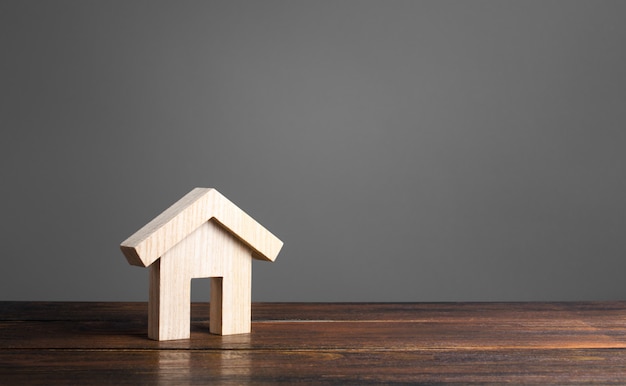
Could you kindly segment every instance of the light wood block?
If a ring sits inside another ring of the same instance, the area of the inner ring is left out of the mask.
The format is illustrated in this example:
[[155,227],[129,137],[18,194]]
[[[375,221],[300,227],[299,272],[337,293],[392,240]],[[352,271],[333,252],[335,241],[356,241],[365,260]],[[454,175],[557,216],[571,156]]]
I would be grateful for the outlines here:
[[250,332],[251,308],[251,258],[274,261],[283,245],[280,240],[214,189],[197,187],[122,243],[120,248],[130,264],[150,268],[149,311],[148,335],[151,339],[162,340],[187,339],[190,335],[190,294],[191,278],[211,278],[210,321],[210,333],[226,335]]

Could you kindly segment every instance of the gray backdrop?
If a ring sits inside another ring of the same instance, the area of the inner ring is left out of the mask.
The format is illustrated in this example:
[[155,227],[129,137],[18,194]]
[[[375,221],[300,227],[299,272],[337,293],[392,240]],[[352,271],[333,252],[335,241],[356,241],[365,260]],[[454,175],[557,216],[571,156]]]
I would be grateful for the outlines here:
[[[588,300],[625,299],[626,198],[626,2],[622,1],[153,1],[4,1],[0,1],[1,245],[0,300],[147,300],[148,270],[128,265],[119,249],[120,242],[195,186],[215,187],[286,243],[276,263],[254,262],[253,297],[254,301],[407,301]],[[194,300],[208,299],[208,284],[194,280]]]

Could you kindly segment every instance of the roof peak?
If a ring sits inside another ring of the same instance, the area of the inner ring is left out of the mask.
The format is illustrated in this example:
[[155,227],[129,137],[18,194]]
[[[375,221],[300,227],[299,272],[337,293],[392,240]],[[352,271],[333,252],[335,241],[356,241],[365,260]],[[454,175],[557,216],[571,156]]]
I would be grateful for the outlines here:
[[120,244],[121,249],[130,264],[140,266],[147,267],[159,258],[172,247],[183,240],[204,223],[212,219],[251,249],[252,257],[263,260],[274,261],[283,245],[282,241],[275,236],[215,189],[198,187],[192,190]]

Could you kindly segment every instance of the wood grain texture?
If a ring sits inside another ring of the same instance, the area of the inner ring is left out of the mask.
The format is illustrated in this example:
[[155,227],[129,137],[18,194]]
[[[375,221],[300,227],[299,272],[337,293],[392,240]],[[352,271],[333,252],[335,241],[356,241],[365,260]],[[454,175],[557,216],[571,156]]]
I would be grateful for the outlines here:
[[145,338],[147,303],[44,303],[0,302],[0,384],[203,384],[214,381],[221,384],[292,383],[338,384],[449,383],[577,384],[581,383],[626,384],[626,302],[546,303],[454,303],[342,304],[252,303],[252,330],[250,334],[221,336],[208,333],[210,304],[191,305],[191,339],[159,342]]
[[148,337],[157,340],[169,340],[186,339],[190,337],[190,320],[191,278],[211,278],[211,322],[209,328],[211,333],[223,335],[249,333],[251,320],[251,261],[253,257],[273,262],[282,246],[282,242],[214,189],[208,188],[196,188],[190,192],[122,243],[121,248],[129,263],[150,268],[150,277],[148,323]]
[[206,222],[213,219],[251,249],[253,257],[262,260],[274,261],[283,245],[280,240],[216,190],[212,188],[195,188],[186,195],[121,243],[121,249],[130,264],[147,267]]
[[190,333],[191,278],[211,278],[211,316],[210,333],[224,335],[250,332],[251,282],[251,261],[250,250],[213,221],[207,221],[193,232],[182,242],[174,246],[150,266],[150,291],[148,336],[153,339],[164,340],[187,339]]

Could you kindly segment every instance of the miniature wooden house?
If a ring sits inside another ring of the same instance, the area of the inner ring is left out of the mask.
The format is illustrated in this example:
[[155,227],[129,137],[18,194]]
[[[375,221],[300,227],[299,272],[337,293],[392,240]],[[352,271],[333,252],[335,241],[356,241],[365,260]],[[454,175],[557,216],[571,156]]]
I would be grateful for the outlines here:
[[187,339],[190,335],[190,306],[191,278],[210,278],[210,333],[225,335],[251,332],[251,272],[252,258],[269,261],[274,261],[282,247],[282,242],[243,211],[214,189],[208,188],[196,188],[151,221],[121,244],[121,250],[130,264],[150,268],[148,334],[151,339],[160,340]]

